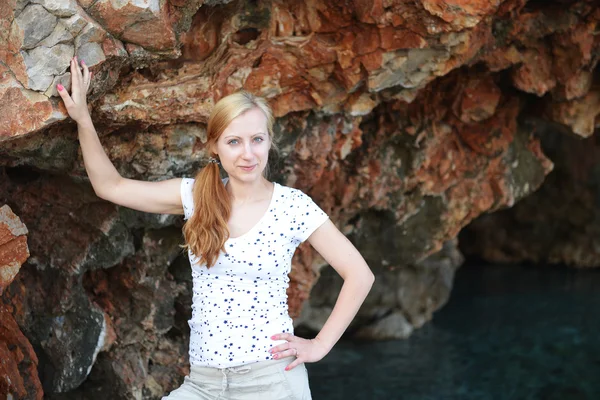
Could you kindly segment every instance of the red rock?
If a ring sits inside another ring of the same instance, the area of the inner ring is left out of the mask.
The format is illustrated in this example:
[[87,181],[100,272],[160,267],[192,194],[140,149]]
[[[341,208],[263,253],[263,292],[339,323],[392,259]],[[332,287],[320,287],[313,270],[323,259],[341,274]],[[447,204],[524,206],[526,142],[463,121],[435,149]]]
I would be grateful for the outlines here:
[[0,322],[0,379],[0,395],[15,398],[42,399],[43,393],[37,371],[38,360],[31,345],[17,324],[13,315],[14,309],[11,305],[11,299],[6,296],[2,298],[3,291],[13,280],[22,265],[30,255],[27,245],[27,236],[28,231],[26,227],[6,204],[0,208]]
[[356,14],[358,18],[361,22],[370,23],[375,23],[383,16],[384,12],[384,6],[382,0],[359,0],[355,2]]
[[127,52],[122,42],[112,37],[110,37],[105,39],[102,43],[102,49],[106,57],[123,57],[127,56]]
[[506,48],[497,48],[485,55],[482,59],[490,71],[494,72],[506,69],[522,61],[522,55],[514,46],[510,46]]
[[271,103],[274,117],[280,117],[290,112],[301,111],[311,109],[315,106],[315,99],[311,94],[304,90],[300,90],[296,92],[293,91],[280,95]]
[[17,399],[34,399],[41,400],[43,397],[43,392],[37,372],[38,359],[31,345],[27,339],[22,333],[12,315],[10,307],[0,303],[0,319],[2,323],[0,327],[0,366],[0,395]]
[[[88,37],[100,44],[107,60],[97,67],[98,84],[94,88],[93,116],[108,154],[125,176],[137,179],[192,175],[205,158],[205,125],[214,103],[227,94],[243,88],[266,97],[273,107],[285,152],[278,178],[309,193],[347,235],[356,237],[375,216],[396,235],[393,244],[365,248],[378,272],[409,267],[416,277],[407,283],[406,311],[392,311],[414,328],[422,325],[443,302],[431,288],[418,261],[438,252],[477,216],[513,205],[536,189],[553,166],[528,127],[517,122],[545,106],[549,116],[573,129],[589,132],[597,111],[590,76],[597,66],[596,14],[588,10],[590,2],[562,3],[558,14],[543,2],[526,4],[524,0],[481,2],[452,1],[358,0],[354,2],[279,2],[269,9],[250,5],[240,13],[228,5],[204,5],[192,19],[191,11],[200,1],[170,0],[156,13],[132,13],[131,3],[118,16],[106,0],[93,5],[92,15],[100,15]],[[81,158],[76,149],[74,125],[58,121],[66,116],[60,102],[39,101],[19,84],[28,82],[16,34],[0,50],[10,71],[3,70],[0,93],[4,137],[29,136],[0,145],[0,166],[28,165],[43,176],[33,184],[0,182],[0,192],[22,207],[23,217],[35,224],[29,243],[39,264],[65,275],[46,294],[41,271],[28,270],[29,282],[20,273],[9,289],[23,288],[12,310],[15,321],[23,321],[37,310],[42,314],[64,309],[75,293],[86,293],[103,310],[107,337],[91,378],[70,397],[84,396],[89,385],[99,381],[106,397],[128,398],[141,391],[152,396],[176,385],[178,374],[188,371],[184,312],[190,309],[184,299],[172,300],[176,293],[186,293],[185,282],[171,280],[176,264],[152,251],[158,242],[145,239],[160,223],[148,216],[122,217],[128,213],[96,199],[88,186],[45,175],[45,170],[82,179],[85,175]],[[316,282],[324,262],[308,247],[302,247],[294,260],[289,297],[291,314],[298,315]],[[109,241],[107,232],[115,228],[144,241],[120,240],[120,247]],[[97,242],[112,246],[110,252],[90,252]],[[387,304],[366,307],[366,321],[378,315],[373,309]],[[174,302],[181,322],[169,323]],[[393,262],[379,260],[382,251],[395,254]],[[27,352],[19,349],[10,357],[27,360]],[[175,229],[165,238],[181,238]],[[519,107],[527,97],[527,114]],[[541,101],[525,93],[545,95]],[[52,218],[39,213],[50,208]],[[88,8],[93,3],[87,0],[79,2]]]
[[381,48],[387,51],[400,49],[419,48],[423,48],[427,46],[427,41],[419,35],[409,30],[396,29],[392,26],[388,26],[379,30],[381,38]]
[[355,36],[353,43],[352,49],[355,55],[359,55],[371,53],[382,46],[380,39],[379,30],[372,26],[368,25],[359,25],[353,28],[353,33]]
[[464,28],[470,28],[478,24],[483,17],[494,13],[502,1],[501,0],[485,1],[461,0],[421,0],[422,5],[426,10],[457,27]]
[[202,61],[208,57],[214,50],[218,44],[219,34],[217,20],[216,18],[212,18],[211,13],[202,7],[199,12],[194,16],[190,30],[182,35],[181,41],[183,41],[182,58],[186,60]]
[[102,0],[93,3],[91,7],[87,9],[90,15],[100,22],[106,30],[118,37],[122,37],[126,41],[151,49],[158,50],[170,50],[176,45],[174,33],[167,14],[167,6],[155,9],[151,5],[155,3],[148,3],[147,7],[142,7],[130,2],[127,2],[117,8],[109,1]]
[[579,71],[571,76],[562,83],[560,91],[553,92],[553,95],[557,101],[566,100],[571,100],[585,96],[588,93],[592,86],[593,78],[593,73],[586,71]]
[[272,35],[276,37],[286,37],[293,36],[294,32],[294,27],[295,23],[294,18],[292,14],[289,10],[285,9],[278,5],[274,5],[272,13],[273,12]]
[[29,256],[29,250],[27,244],[27,229],[25,226],[6,204],[0,208],[0,296],[6,287],[11,283],[18,272],[22,264],[26,261]]
[[482,121],[494,115],[500,99],[501,91],[490,76],[484,77],[477,77],[469,79],[464,88],[457,97],[453,105],[454,114],[465,123],[478,122]]
[[377,51],[364,55],[360,57],[361,63],[367,72],[371,72],[380,68],[381,68],[383,60],[383,50],[377,50]]
[[[13,137],[23,135],[41,128],[46,125],[52,116],[53,112],[53,108],[47,97],[33,92],[24,92],[17,83],[13,80],[12,76],[4,67],[0,65],[0,141]],[[22,111],[27,109],[27,113]],[[27,93],[28,97],[24,94]]]
[[551,56],[545,47],[540,47],[536,49],[527,50],[523,55],[522,64],[513,70],[512,77],[513,83],[517,88],[526,92],[542,96],[556,86],[556,80],[552,72],[552,67]]
[[559,103],[555,102],[548,105],[552,119],[557,122],[569,127],[573,133],[585,138],[591,136],[595,131],[598,125],[598,117],[600,114],[600,90],[592,90],[585,96],[581,98],[569,101]]

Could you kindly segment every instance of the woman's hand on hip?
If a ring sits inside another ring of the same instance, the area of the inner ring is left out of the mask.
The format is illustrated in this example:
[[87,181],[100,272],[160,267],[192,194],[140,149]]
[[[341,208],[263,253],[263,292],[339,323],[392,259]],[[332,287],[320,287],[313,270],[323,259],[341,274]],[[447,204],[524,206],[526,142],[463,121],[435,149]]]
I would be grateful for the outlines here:
[[77,122],[80,123],[90,118],[89,112],[87,106],[86,96],[91,82],[91,73],[85,62],[81,60],[82,70],[80,68],[78,62],[77,57],[73,57],[70,64],[71,80],[71,93],[70,95],[62,85],[58,84],[57,87],[58,92],[65,104],[68,113],[71,118]]
[[271,339],[276,340],[283,340],[287,341],[270,349],[269,352],[273,355],[273,359],[279,359],[287,357],[295,357],[295,360],[285,368],[287,372],[302,363],[312,362],[316,362],[320,360],[331,350],[317,339],[306,339],[295,336],[289,333],[281,333],[272,336]]

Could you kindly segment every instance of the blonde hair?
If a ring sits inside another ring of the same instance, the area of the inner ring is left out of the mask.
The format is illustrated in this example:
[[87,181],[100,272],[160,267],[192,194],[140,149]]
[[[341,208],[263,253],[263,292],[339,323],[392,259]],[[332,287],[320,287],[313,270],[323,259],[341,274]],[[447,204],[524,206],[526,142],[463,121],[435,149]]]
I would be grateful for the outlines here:
[[[199,260],[209,268],[215,264],[221,251],[225,251],[224,245],[229,238],[228,222],[231,212],[231,202],[227,191],[221,180],[218,163],[209,163],[196,174],[193,190],[194,212],[192,216],[183,227],[183,231],[186,249],[190,249]],[[264,99],[245,91],[239,91],[223,98],[217,102],[208,120],[206,148],[212,149],[216,147],[216,143],[223,132],[233,120],[251,109],[258,108],[264,113],[267,119],[267,128],[270,142],[274,148],[273,133],[273,126],[274,120],[271,109]],[[213,152],[212,157],[217,157]]]

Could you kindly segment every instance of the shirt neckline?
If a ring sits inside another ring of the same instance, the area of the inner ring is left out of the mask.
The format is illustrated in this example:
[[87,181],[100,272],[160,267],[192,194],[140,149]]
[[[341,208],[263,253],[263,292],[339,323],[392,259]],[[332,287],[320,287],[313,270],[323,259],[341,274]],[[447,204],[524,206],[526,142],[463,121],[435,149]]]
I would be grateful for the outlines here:
[[235,241],[243,239],[247,236],[251,235],[263,222],[271,212],[274,206],[278,189],[279,184],[277,182],[273,182],[274,186],[272,195],[267,209],[258,221],[247,231],[241,235],[236,237],[229,237],[227,241]]

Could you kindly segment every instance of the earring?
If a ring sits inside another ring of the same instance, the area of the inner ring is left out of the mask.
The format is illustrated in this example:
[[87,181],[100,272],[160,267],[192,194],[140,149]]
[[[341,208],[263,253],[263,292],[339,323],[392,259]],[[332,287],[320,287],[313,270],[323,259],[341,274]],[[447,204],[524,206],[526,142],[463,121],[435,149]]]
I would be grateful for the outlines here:
[[221,164],[220,163],[218,159],[217,161],[217,159],[213,157],[209,157],[208,162],[209,163]]

